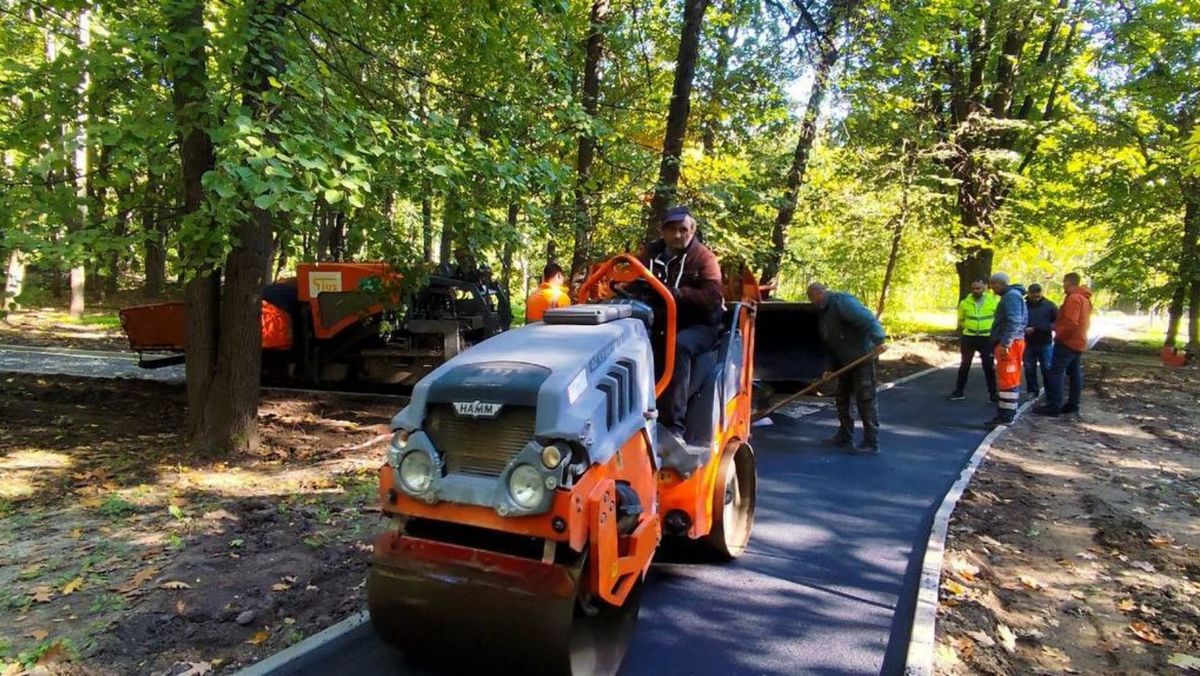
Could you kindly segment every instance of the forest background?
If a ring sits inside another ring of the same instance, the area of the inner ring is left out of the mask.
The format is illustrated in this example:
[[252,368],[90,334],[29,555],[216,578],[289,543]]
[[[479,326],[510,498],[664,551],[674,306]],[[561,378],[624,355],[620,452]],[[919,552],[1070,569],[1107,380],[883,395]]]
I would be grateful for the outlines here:
[[460,248],[486,263],[519,300],[549,259],[579,273],[590,262],[638,245],[670,204],[690,205],[709,244],[727,261],[744,261],[783,298],[797,298],[811,279],[854,293],[885,316],[951,308],[971,281],[999,269],[1057,292],[1062,273],[1078,269],[1091,279],[1105,308],[1168,311],[1165,344],[1197,343],[1200,300],[1200,0],[489,0],[356,3],[343,0],[186,0],[99,2],[0,0],[0,255],[6,263],[6,307],[37,291],[68,298],[72,314],[122,293],[183,297],[189,306],[189,434],[195,448],[231,448],[256,443],[250,426],[257,388],[235,374],[257,373],[257,289],[301,261],[386,259],[413,283]]

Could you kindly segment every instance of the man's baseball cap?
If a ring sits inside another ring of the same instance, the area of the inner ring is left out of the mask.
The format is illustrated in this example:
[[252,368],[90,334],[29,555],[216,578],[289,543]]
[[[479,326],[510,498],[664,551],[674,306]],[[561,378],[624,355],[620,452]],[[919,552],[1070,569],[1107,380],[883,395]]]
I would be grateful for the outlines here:
[[664,216],[662,222],[663,224],[681,221],[688,217],[691,217],[691,213],[688,207],[684,206],[678,206],[668,210]]

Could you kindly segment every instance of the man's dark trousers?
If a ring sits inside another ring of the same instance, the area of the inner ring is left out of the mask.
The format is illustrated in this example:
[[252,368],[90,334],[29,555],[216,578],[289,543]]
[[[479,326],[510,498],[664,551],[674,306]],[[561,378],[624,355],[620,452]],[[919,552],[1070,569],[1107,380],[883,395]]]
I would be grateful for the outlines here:
[[1024,365],[1025,379],[1028,392],[1035,395],[1039,394],[1039,370],[1041,375],[1040,383],[1048,389],[1052,359],[1053,345],[1049,342],[1040,345],[1027,342],[1027,347],[1024,356]]
[[[716,327],[705,325],[693,325],[677,332],[672,376],[667,388],[658,399],[660,422],[671,431],[682,436],[685,430],[685,421],[688,399],[700,383],[692,383],[692,371],[697,359],[715,346],[718,336]],[[702,379],[704,374],[696,374],[697,379]]]
[[[1053,412],[1076,412],[1079,408],[1083,382],[1082,361],[1082,354],[1061,343],[1054,344],[1050,370],[1046,378],[1046,389],[1047,407]],[[1063,401],[1064,387],[1069,382],[1068,396],[1065,405]]]
[[863,424],[865,445],[878,444],[879,418],[876,396],[876,359],[870,359],[838,377],[835,400],[839,422],[838,436],[850,441],[854,427],[854,422],[850,410],[852,396]]
[[980,355],[986,384],[989,396],[994,397],[997,393],[996,376],[992,343],[989,336],[962,335],[960,339],[960,348],[961,358],[955,390],[955,394],[962,394],[965,390],[975,353]]

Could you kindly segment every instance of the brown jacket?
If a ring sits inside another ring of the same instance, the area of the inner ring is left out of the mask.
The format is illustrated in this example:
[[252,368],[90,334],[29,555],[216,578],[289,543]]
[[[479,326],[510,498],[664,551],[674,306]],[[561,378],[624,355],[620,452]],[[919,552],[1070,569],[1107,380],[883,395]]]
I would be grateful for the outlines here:
[[723,295],[722,275],[717,256],[696,238],[681,255],[675,256],[668,251],[664,242],[660,239],[650,244],[639,256],[642,263],[648,267],[653,274],[669,288],[678,289],[677,302],[678,314],[677,327],[681,330],[690,326],[703,324],[715,326],[721,323]]
[[1087,348],[1087,335],[1090,323],[1090,315],[1092,311],[1091,292],[1087,287],[1081,285],[1069,292],[1061,305],[1054,328],[1056,341],[1078,352],[1084,352]]

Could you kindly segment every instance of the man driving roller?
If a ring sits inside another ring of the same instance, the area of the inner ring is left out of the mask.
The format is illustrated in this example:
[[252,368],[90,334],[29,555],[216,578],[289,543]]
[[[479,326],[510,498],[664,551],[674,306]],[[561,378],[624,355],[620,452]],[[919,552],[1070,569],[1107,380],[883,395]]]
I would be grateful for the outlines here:
[[717,341],[723,306],[721,269],[716,255],[696,238],[697,225],[688,208],[680,206],[668,210],[660,226],[660,239],[649,244],[640,256],[641,261],[672,293],[677,307],[676,338],[673,374],[669,385],[658,399],[659,421],[683,444],[687,403],[694,387],[692,370],[697,358],[713,348]]

